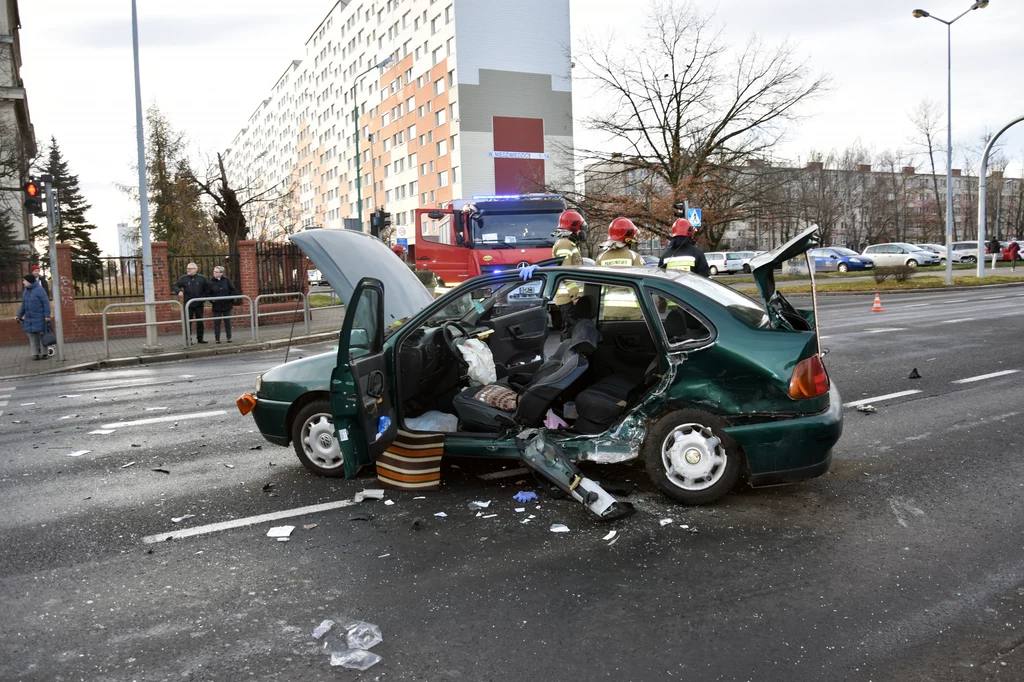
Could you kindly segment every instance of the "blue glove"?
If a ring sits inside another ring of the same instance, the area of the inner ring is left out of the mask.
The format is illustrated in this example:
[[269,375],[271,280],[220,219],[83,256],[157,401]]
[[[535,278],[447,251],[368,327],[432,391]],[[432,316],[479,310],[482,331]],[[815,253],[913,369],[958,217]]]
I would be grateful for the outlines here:
[[531,501],[535,501],[538,499],[536,493],[529,491],[522,491],[513,496],[515,500],[523,503]]
[[533,277],[535,270],[539,267],[536,265],[529,265],[520,268],[519,270],[521,278],[525,281],[529,280]]

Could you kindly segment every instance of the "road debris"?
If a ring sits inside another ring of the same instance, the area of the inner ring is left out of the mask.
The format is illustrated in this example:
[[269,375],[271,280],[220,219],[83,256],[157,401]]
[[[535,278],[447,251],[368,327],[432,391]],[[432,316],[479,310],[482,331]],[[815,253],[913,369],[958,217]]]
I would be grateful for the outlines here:
[[447,516],[448,515],[444,512],[438,512],[433,515],[436,517],[446,518]]
[[271,490],[276,487],[276,484],[271,483],[267,483],[262,486],[262,490],[263,492],[267,492]]
[[221,463],[222,465],[227,468],[232,469],[234,468],[234,465],[228,463],[222,462]]
[[518,507],[520,508],[515,508],[514,511],[518,513],[523,513],[525,512],[525,508],[523,507]]
[[317,527],[319,525],[315,523],[310,523],[312,524],[304,524],[303,527],[304,530],[311,530]]
[[917,367],[913,368],[909,376],[907,377],[910,379],[917,379],[921,378],[921,374],[919,373]]
[[81,394],[67,394],[58,396],[60,398],[74,398],[81,397]]
[[613,530],[611,530],[601,539],[604,540],[610,540],[614,538],[617,534],[617,531]]
[[172,473],[168,470],[161,468],[152,468],[151,471],[166,474],[170,475],[168,474]]
[[133,443],[129,446],[133,448],[139,448],[143,446],[141,444]]
[[372,515],[366,514],[362,514],[364,515],[359,515],[353,516],[348,519],[351,521],[368,521],[372,519]]
[[426,499],[426,496],[417,496],[412,499],[417,500]]
[[538,499],[537,494],[531,491],[521,491],[512,497],[516,500],[523,503],[532,501],[536,501]]
[[868,414],[877,412],[877,409],[872,405],[860,405],[856,407],[857,411]]
[[565,525],[563,524],[552,524],[550,527],[550,531],[556,533],[567,533],[571,530]]
[[354,494],[354,502],[361,502],[367,499],[375,499],[379,500],[384,498],[385,493],[384,489],[365,489]]
[[268,530],[266,537],[281,539],[288,539],[296,527],[289,525],[283,526],[273,527]]
[[387,506],[391,506],[395,504],[394,500],[388,499],[389,500],[385,500],[384,503]]
[[323,621],[313,630],[312,635],[314,639],[319,639],[329,632],[335,624],[335,621],[328,619]]
[[484,481],[488,481],[514,477],[529,474],[531,470],[526,467],[522,467],[511,470],[506,470],[479,475],[477,479]]
[[659,522],[662,527],[666,526],[673,523],[673,519],[669,518],[664,518],[659,521]]
[[195,517],[195,514],[187,514],[180,517],[172,517],[172,523],[179,523],[184,520]]
[[146,411],[163,411],[168,409],[167,407],[163,406],[158,406],[154,407],[147,407],[143,409]]
[[488,508],[491,502],[490,500],[485,502],[481,501],[473,501],[468,504],[468,509],[471,511],[475,511]]
[[90,452],[92,452],[88,450],[79,450],[81,451],[77,451],[70,453],[67,454],[68,457],[79,457],[89,453]]
[[387,554],[379,555],[378,558],[381,559],[389,557],[390,557],[390,553],[385,553]]
[[359,649],[351,649],[344,651],[331,653],[331,665],[344,667],[363,671],[373,666],[381,660],[380,656],[372,652]]
[[112,429],[99,429],[92,431],[88,432],[89,435],[108,435],[116,431]]
[[250,447],[249,450],[262,450],[263,446],[261,445],[257,445]]
[[121,466],[120,468],[127,468],[132,466],[136,464],[138,462],[132,461]]
[[489,515],[485,515],[481,517],[485,519],[493,518],[497,516],[497,514],[491,514]]

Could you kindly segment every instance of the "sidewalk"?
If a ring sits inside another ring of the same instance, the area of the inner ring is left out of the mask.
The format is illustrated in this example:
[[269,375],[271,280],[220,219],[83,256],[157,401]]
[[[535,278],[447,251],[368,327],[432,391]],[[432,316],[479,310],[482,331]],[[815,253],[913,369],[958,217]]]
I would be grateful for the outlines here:
[[[75,370],[95,369],[100,367],[121,366],[260,350],[286,345],[293,329],[291,324],[260,325],[259,342],[253,343],[249,327],[234,330],[232,343],[227,344],[223,336],[221,344],[214,344],[212,325],[208,320],[205,324],[205,338],[208,344],[184,346],[180,331],[176,334],[160,334],[159,341],[162,349],[160,353],[148,353],[144,351],[145,337],[109,339],[110,359],[105,358],[103,340],[65,343],[65,359],[62,363],[54,356],[46,360],[34,361],[29,353],[27,338],[24,344],[0,346],[0,380]],[[305,325],[298,321],[294,326],[293,345],[336,339],[344,318],[344,308],[313,309],[310,327],[311,334],[306,335]]]

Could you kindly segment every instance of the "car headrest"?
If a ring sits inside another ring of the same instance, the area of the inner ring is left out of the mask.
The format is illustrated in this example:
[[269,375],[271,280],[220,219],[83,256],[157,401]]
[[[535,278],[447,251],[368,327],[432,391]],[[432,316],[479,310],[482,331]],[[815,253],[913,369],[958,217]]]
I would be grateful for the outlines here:
[[580,298],[575,302],[573,310],[575,318],[579,320],[586,319],[593,320],[596,316],[594,308],[594,303],[592,297],[588,296],[585,296]]
[[593,354],[601,340],[601,336],[593,319],[587,318],[578,320],[573,327],[569,349],[587,357]]
[[672,339],[686,336],[687,326],[687,322],[684,313],[678,307],[672,309],[666,317],[663,324],[667,338]]

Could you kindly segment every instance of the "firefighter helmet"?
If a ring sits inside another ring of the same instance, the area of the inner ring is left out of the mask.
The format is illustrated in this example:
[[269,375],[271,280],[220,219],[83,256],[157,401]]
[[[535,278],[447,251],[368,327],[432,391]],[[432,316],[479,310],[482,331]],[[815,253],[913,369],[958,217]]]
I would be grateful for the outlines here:
[[395,244],[391,249],[396,255],[400,257],[404,256],[405,251],[404,247],[400,244]]
[[559,218],[558,229],[577,233],[584,229],[586,224],[582,216],[579,212],[570,209],[562,212]]
[[682,218],[678,218],[674,223],[672,227],[672,237],[686,237],[694,240],[696,235],[696,230],[689,220]]
[[637,229],[633,222],[629,219],[624,217],[618,217],[611,222],[609,226],[608,233],[610,240],[629,244],[637,242]]

